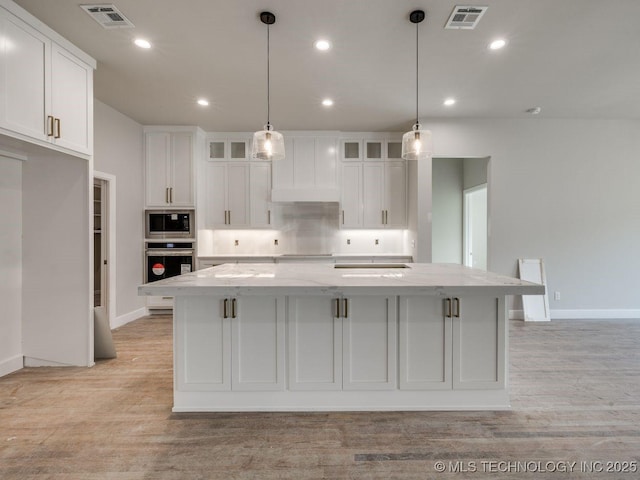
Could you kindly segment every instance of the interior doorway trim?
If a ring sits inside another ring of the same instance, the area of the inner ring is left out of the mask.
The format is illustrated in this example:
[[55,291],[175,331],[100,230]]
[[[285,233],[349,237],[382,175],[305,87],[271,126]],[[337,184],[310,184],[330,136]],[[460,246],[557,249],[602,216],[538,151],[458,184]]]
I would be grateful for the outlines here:
[[106,267],[107,277],[107,313],[110,327],[113,328],[116,316],[116,194],[116,177],[110,174],[94,170],[93,174],[94,178],[103,181],[106,192],[107,243],[107,263]]

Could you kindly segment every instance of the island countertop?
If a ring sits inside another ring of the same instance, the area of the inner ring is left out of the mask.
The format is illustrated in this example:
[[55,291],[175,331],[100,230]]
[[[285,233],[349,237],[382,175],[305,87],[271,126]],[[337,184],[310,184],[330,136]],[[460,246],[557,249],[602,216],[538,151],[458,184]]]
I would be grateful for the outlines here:
[[219,295],[336,294],[376,294],[377,289],[384,289],[385,294],[410,295],[462,295],[466,294],[525,295],[540,295],[545,293],[545,286],[524,281],[508,276],[453,264],[408,263],[404,264],[311,264],[307,263],[263,264],[225,264],[146,284],[139,287],[139,294],[170,296]]

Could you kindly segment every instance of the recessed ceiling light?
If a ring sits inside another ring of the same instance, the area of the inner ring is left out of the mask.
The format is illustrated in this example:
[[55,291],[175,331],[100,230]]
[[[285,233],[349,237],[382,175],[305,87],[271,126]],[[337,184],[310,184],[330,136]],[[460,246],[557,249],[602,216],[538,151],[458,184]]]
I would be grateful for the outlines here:
[[328,107],[333,106],[334,102],[332,99],[327,98],[322,100],[322,105],[326,107]]
[[134,44],[139,47],[145,49],[150,49],[151,47],[151,43],[148,41],[144,39],[140,38],[137,38],[134,40]]
[[443,104],[446,106],[451,106],[455,104],[456,102],[457,101],[453,98],[448,98],[444,100]]
[[501,49],[506,46],[506,41],[503,39],[499,39],[492,41],[489,45],[489,49],[493,50],[497,50]]
[[322,39],[315,41],[315,48],[321,51],[325,51],[330,49],[331,45],[329,41]]
[[197,100],[197,103],[202,106],[207,106],[209,105],[209,101],[207,99],[201,98]]

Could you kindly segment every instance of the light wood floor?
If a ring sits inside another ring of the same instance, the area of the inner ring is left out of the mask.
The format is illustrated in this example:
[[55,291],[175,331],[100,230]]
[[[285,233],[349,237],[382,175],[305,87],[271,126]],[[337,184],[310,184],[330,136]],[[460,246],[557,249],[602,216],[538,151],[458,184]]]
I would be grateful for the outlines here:
[[[511,321],[511,358],[512,410],[500,412],[340,413],[285,414],[281,413],[221,414],[172,414],[171,318],[166,316],[140,319],[114,332],[119,358],[100,362],[93,368],[31,368],[0,378],[0,480],[91,479],[369,479],[528,478],[572,478],[639,479],[640,473],[610,473],[598,471],[625,466],[608,462],[640,462],[640,321],[554,321],[545,325]],[[445,473],[436,473],[436,461],[445,461]],[[571,475],[552,469],[570,470],[572,460],[577,462]]]

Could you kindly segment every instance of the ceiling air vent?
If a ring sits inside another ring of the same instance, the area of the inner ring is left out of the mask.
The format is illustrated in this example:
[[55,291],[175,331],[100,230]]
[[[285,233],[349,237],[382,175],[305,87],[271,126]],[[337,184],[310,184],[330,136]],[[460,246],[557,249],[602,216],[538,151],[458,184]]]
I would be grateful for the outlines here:
[[133,28],[134,26],[113,4],[97,4],[95,5],[80,5],[82,9],[86,11],[93,19],[106,29],[121,28]]
[[480,19],[489,7],[486,6],[455,6],[453,11],[446,24],[444,29],[474,29],[477,25]]

